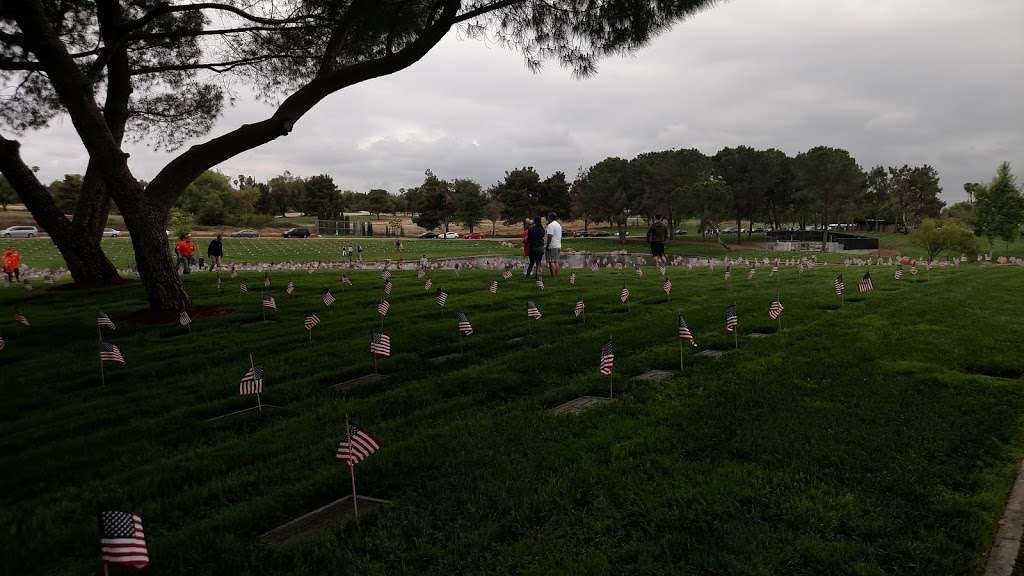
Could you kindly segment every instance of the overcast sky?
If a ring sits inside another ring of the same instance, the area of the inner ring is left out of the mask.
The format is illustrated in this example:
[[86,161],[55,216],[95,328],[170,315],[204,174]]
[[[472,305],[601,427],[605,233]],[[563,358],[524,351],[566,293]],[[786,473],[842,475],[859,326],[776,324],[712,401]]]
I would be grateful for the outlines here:
[[[527,70],[518,54],[482,41],[464,39],[454,32],[411,69],[351,87],[329,98],[304,117],[290,135],[219,165],[229,175],[252,174],[264,180],[287,169],[297,175],[331,174],[340,187],[360,191],[378,187],[390,190],[417,185],[428,167],[442,178],[469,177],[488,187],[514,167],[532,165],[544,176],[561,169],[572,179],[579,169],[609,156],[630,158],[643,151],[695,147],[710,155],[724,146],[776,147],[792,155],[819,144],[847,148],[865,169],[874,165],[931,164],[939,170],[947,202],[963,199],[962,183],[990,179],[1000,161],[1010,161],[1024,181],[1024,0],[729,0],[673,28],[633,56],[602,61],[597,76],[579,81],[553,63],[536,75]],[[66,119],[45,131],[22,137],[24,160],[39,167],[46,182],[67,173],[84,172],[87,157]],[[244,95],[217,123],[212,136],[265,117],[271,110]],[[149,180],[172,156],[129,144],[132,168],[138,177]]]

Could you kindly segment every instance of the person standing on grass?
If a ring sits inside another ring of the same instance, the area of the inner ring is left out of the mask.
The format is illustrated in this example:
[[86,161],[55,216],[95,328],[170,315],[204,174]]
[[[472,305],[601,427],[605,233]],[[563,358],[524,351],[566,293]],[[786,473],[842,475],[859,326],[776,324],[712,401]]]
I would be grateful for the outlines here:
[[3,265],[9,284],[13,281],[20,281],[20,268],[21,256],[17,249],[13,247],[8,247],[3,254]]
[[533,224],[527,231],[527,242],[529,263],[523,278],[529,278],[532,270],[536,269],[535,276],[539,278],[541,266],[545,253],[545,230],[542,224],[541,219],[539,216],[534,219]]
[[357,250],[358,256],[357,261],[361,263],[363,260],[363,255],[362,257],[363,252],[363,248],[361,244],[357,245]]
[[548,214],[548,224],[546,230],[545,256],[548,262],[549,272],[550,277],[555,278],[558,276],[562,235],[562,228],[557,219],[557,215],[554,211]]
[[215,267],[219,269],[221,265],[221,259],[223,255],[222,235],[218,234],[215,239],[211,241],[208,247],[208,255],[210,262],[209,270],[212,271]]
[[647,239],[650,244],[651,253],[654,260],[657,265],[665,265],[665,242],[667,241],[669,231],[667,225],[660,214],[657,214],[647,233]]
[[179,241],[176,245],[175,250],[177,254],[176,270],[181,268],[184,274],[190,274],[191,270],[192,259],[196,249],[196,245],[192,242],[190,234],[183,234],[179,236]]

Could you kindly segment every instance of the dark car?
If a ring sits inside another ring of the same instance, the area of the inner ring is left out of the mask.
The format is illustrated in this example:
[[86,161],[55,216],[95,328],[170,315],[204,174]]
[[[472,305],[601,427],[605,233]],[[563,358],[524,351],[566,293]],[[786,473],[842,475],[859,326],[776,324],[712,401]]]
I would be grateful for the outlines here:
[[307,238],[311,235],[309,230],[305,228],[293,228],[286,231],[282,234],[282,237],[287,238]]
[[437,233],[429,231],[428,231],[419,235],[417,238],[426,239],[434,239],[438,238],[438,237]]

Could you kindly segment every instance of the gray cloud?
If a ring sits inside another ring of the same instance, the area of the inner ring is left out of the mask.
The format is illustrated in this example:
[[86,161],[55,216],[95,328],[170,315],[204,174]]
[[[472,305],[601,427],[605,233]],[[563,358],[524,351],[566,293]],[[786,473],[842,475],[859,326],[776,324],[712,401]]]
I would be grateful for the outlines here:
[[[675,27],[636,55],[601,62],[598,76],[579,81],[552,65],[536,76],[527,70],[518,55],[482,41],[461,39],[455,32],[410,70],[361,84],[333,96],[300,121],[291,135],[226,162],[218,168],[230,174],[246,173],[265,178],[286,170],[303,175],[329,173],[344,188],[359,190],[382,187],[392,190],[418,184],[428,167],[443,178],[471,177],[488,186],[514,166],[533,165],[545,175],[559,169],[569,175],[607,156],[631,157],[647,150],[692,146],[711,154],[721,147],[743,144],[778,148],[793,154],[819,144],[848,148],[865,168],[878,164],[930,163],[940,171],[948,202],[962,198],[962,182],[989,179],[1000,161],[1009,160],[1024,173],[1024,34],[1024,4],[1018,0],[957,1],[953,0],[731,0]],[[48,180],[85,169],[86,157],[68,121],[24,138],[23,156]],[[214,135],[266,116],[270,108],[244,96],[217,124]],[[171,156],[130,145],[133,168],[142,179],[152,177]]]

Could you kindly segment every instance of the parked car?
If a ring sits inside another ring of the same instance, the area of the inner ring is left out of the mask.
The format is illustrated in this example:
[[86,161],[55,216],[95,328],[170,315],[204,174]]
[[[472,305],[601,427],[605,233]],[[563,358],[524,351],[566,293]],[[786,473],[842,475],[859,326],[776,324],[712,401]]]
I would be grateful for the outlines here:
[[103,229],[102,235],[103,237],[118,238],[121,232],[113,228],[108,228]]
[[686,236],[687,234],[687,230],[683,229],[678,229],[674,231],[675,236]]
[[475,232],[466,235],[464,238],[469,239],[482,239],[483,236],[479,233]]
[[231,234],[231,237],[236,238],[255,238],[259,237],[259,233],[257,231],[250,229],[242,229],[244,230],[239,230]]
[[434,239],[438,238],[438,237],[437,233],[431,231],[427,231],[417,236],[417,238],[424,239]]
[[24,237],[31,238],[38,235],[38,229],[33,226],[12,226],[0,231],[0,236],[5,238],[18,237]]
[[284,238],[307,238],[311,235],[309,230],[305,228],[291,228],[283,233],[282,236]]
[[460,237],[458,233],[454,232],[446,232],[439,235],[438,238],[445,239],[457,239]]
[[588,235],[591,237],[608,237],[612,235],[611,233],[605,230],[593,230],[595,231],[590,231]]

